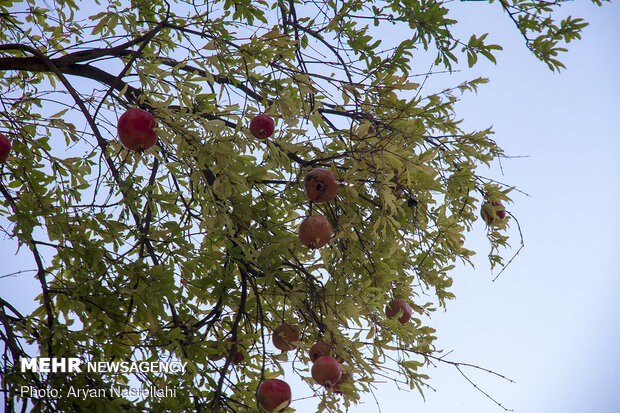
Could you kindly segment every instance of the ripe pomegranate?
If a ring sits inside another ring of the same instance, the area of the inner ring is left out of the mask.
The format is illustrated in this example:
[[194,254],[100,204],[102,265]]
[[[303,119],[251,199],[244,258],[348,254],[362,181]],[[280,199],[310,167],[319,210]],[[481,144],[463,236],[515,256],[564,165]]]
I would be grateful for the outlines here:
[[488,226],[492,224],[495,220],[495,218],[504,219],[506,215],[506,211],[504,207],[500,201],[486,201],[481,208],[481,216]]
[[4,163],[7,161],[10,151],[11,147],[11,143],[9,139],[3,134],[0,133],[0,163]]
[[506,216],[506,211],[504,207],[501,203],[502,202],[493,202],[492,205],[500,208],[496,208],[496,216],[500,219],[504,219]]
[[273,343],[275,347],[282,351],[288,351],[293,350],[297,347],[291,342],[299,341],[300,337],[300,332],[298,328],[289,324],[285,323],[275,329],[272,337]]
[[302,244],[312,249],[320,248],[326,244],[332,235],[332,228],[330,223],[327,218],[321,215],[313,215],[306,218],[300,225],[298,234]]
[[333,356],[333,350],[331,346],[322,341],[319,341],[310,348],[309,353],[310,360],[314,363],[319,357],[324,356]]
[[284,412],[289,405],[292,397],[290,386],[285,381],[273,378],[266,380],[259,386],[258,393],[258,400],[260,405],[269,413],[275,413]]
[[338,394],[343,394],[343,391],[340,385],[343,383],[351,383],[352,381],[353,375],[351,370],[347,368],[341,368],[342,372],[340,380],[338,381],[334,387],[334,392]]
[[119,119],[117,127],[120,142],[128,149],[132,151],[141,152],[148,149],[156,144],[157,140],[157,135],[154,130],[157,125],[153,115],[147,111],[137,108],[132,108],[123,113]]
[[304,181],[304,187],[306,195],[311,201],[318,203],[328,202],[334,199],[336,195],[338,186],[334,175],[330,170],[323,168],[315,168],[306,174]]
[[402,324],[407,323],[411,318],[413,311],[411,307],[408,302],[402,299],[397,299],[388,303],[386,307],[386,314],[388,318],[393,318],[402,311],[402,315],[397,320]]
[[319,384],[328,387],[335,385],[340,380],[342,372],[341,369],[340,364],[335,358],[328,356],[320,356],[314,363],[311,370],[312,377]]
[[249,128],[251,133],[255,138],[260,139],[265,139],[272,135],[275,129],[275,123],[273,119],[268,115],[264,114],[258,114],[251,120]]

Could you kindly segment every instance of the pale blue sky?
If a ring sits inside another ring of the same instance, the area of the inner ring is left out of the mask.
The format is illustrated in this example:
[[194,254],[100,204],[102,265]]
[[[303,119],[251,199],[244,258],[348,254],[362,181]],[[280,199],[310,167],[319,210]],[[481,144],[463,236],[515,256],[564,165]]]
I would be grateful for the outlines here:
[[[481,221],[467,241],[469,247],[478,251],[475,270],[464,268],[453,272],[457,299],[451,302],[446,313],[437,313],[433,318],[441,347],[452,352],[450,360],[474,363],[497,371],[517,381],[513,385],[485,374],[471,374],[478,384],[506,407],[522,413],[617,413],[620,409],[620,358],[617,351],[620,337],[620,310],[616,302],[620,286],[616,213],[620,212],[619,191],[618,105],[619,87],[617,79],[620,6],[616,3],[598,9],[585,0],[565,3],[561,13],[581,16],[591,23],[581,41],[569,44],[570,51],[561,58],[568,69],[555,75],[525,49],[520,35],[494,4],[470,2],[452,4],[462,32],[490,33],[489,39],[504,46],[496,66],[488,64],[445,78],[434,77],[431,82],[449,87],[461,80],[484,75],[492,80],[475,95],[466,95],[458,109],[466,127],[478,129],[493,125],[498,143],[509,154],[529,157],[502,161],[503,173],[497,167],[485,174],[516,186],[531,196],[513,193],[514,203],[507,208],[519,219],[527,246],[494,284],[485,255],[488,248]],[[427,370],[436,392],[428,391],[425,403],[417,392],[397,392],[392,385],[381,386],[376,396],[382,412],[467,413],[500,413],[504,411],[474,389],[450,366]],[[2,296],[26,295],[24,290],[35,284],[30,273],[18,277],[0,278]],[[0,239],[0,260],[3,274],[23,268],[14,257],[14,244]],[[366,397],[363,404],[349,409],[349,413],[378,412],[374,399]],[[294,401],[299,412],[315,411],[316,399]],[[308,388],[293,388],[294,399],[311,395]],[[19,307],[26,313],[34,307],[26,299]]]

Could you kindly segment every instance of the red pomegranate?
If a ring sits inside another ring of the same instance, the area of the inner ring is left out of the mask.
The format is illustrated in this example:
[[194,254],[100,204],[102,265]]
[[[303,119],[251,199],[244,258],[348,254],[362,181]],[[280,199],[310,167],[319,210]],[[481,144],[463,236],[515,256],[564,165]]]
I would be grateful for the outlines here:
[[275,129],[275,123],[273,119],[268,115],[264,114],[258,114],[251,120],[249,128],[251,133],[255,138],[263,140],[267,138],[272,135]]
[[311,370],[312,377],[319,384],[328,387],[335,385],[340,380],[342,372],[341,369],[340,364],[335,358],[328,356],[320,356],[314,363]]
[[312,249],[320,248],[326,244],[332,235],[332,228],[330,223],[327,218],[321,215],[313,215],[308,217],[300,224],[298,235],[303,245],[304,245]]
[[300,337],[300,332],[298,328],[289,324],[285,323],[275,329],[273,333],[272,339],[275,347],[282,351],[288,351],[293,350],[297,347],[293,344],[293,342],[299,341]]
[[318,203],[328,202],[334,199],[336,195],[338,186],[334,174],[329,169],[321,168],[315,168],[306,174],[304,181],[304,187],[306,195],[311,201]]
[[11,147],[11,143],[9,139],[3,134],[0,133],[0,163],[4,163],[7,161],[10,151]]
[[314,362],[321,356],[333,356],[333,350],[331,346],[322,341],[319,341],[310,348],[309,353],[310,361]]
[[154,129],[157,125],[153,115],[147,111],[137,108],[132,108],[123,113],[119,119],[117,127],[120,142],[128,149],[133,151],[140,152],[148,149],[156,144],[157,140],[157,135]]
[[347,368],[341,368],[342,372],[340,380],[338,381],[334,387],[334,392],[338,394],[343,394],[343,391],[340,385],[344,383],[352,383],[353,379],[353,375],[352,371]]
[[506,215],[506,211],[503,205],[500,201],[486,201],[481,208],[481,216],[488,226],[494,222],[496,218],[504,219]]
[[285,381],[273,378],[264,381],[260,386],[258,390],[258,401],[261,406],[270,413],[277,413],[285,411],[291,401],[292,396],[290,386]]
[[407,323],[411,318],[413,311],[411,307],[407,301],[402,299],[397,299],[388,303],[386,307],[386,314],[388,318],[393,318],[402,311],[402,315],[397,320],[402,324]]

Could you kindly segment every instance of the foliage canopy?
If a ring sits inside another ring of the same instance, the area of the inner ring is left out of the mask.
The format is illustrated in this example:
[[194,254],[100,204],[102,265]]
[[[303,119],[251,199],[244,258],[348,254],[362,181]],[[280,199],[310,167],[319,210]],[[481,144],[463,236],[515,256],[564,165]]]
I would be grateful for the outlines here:
[[[482,57],[494,62],[500,46],[487,43],[487,34],[474,34],[468,39],[454,38],[447,2],[428,0],[374,1],[248,1],[119,1],[87,3],[59,0],[52,7],[33,1],[0,1],[1,128],[14,145],[9,160],[0,170],[0,227],[19,247],[30,250],[40,288],[39,309],[23,316],[6,296],[0,299],[1,337],[6,349],[1,368],[6,412],[15,411],[20,386],[97,388],[109,385],[169,386],[178,389],[174,398],[34,398],[28,401],[42,411],[256,411],[256,389],[263,379],[298,373],[318,395],[320,410],[337,411],[358,399],[376,377],[388,377],[422,391],[427,377],[420,368],[438,360],[434,329],[428,324],[430,313],[453,297],[450,272],[457,261],[468,263],[474,252],[464,247],[465,234],[474,228],[483,200],[509,202],[509,188],[479,174],[478,169],[504,154],[491,138],[492,130],[464,131],[453,109],[461,93],[473,91],[487,80],[476,79],[438,91],[425,91],[423,79],[439,71],[451,71],[465,57],[470,68]],[[491,7],[501,7],[535,56],[555,71],[564,67],[557,57],[587,24],[578,18],[554,19],[551,14],[562,1],[490,0]],[[24,344],[36,345],[35,353],[49,357],[78,357],[86,361],[179,359],[188,362],[188,371],[172,374],[21,374],[19,359],[31,355]],[[355,379],[336,392],[321,390],[309,377],[308,348],[319,339],[331,344]],[[129,152],[116,140],[117,117],[133,106],[150,111],[157,120],[158,145],[144,153]],[[323,204],[310,204],[303,192],[303,177],[316,167],[331,169],[340,183],[336,200]],[[298,224],[309,214],[326,215],[335,231],[328,245],[318,250],[307,250],[297,239]],[[271,343],[271,332],[284,322],[299,326],[303,337],[297,351],[279,354]],[[488,229],[491,266],[504,265],[498,250],[507,245],[507,219],[495,221]],[[276,133],[264,142],[253,138],[247,128],[251,118],[262,111],[276,120]],[[405,326],[385,316],[385,305],[395,297],[409,300],[415,315]],[[242,351],[244,362],[232,364],[236,351]],[[432,66],[419,71],[418,59]],[[209,359],[225,352],[223,360]]]

